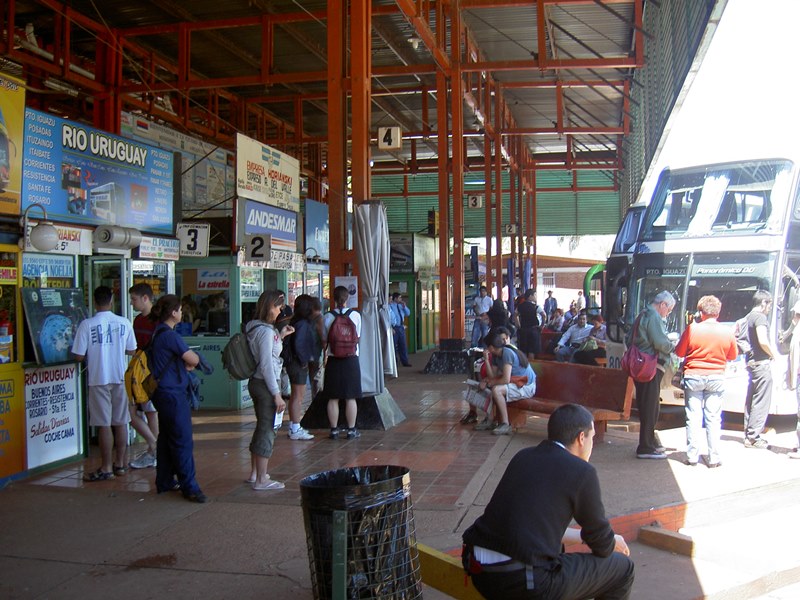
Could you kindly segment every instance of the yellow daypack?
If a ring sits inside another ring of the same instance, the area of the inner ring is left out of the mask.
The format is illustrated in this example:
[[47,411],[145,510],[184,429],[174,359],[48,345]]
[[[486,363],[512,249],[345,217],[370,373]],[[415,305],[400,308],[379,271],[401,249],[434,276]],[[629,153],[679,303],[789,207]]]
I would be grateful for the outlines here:
[[150,394],[146,388],[145,382],[151,374],[148,364],[148,359],[147,354],[144,349],[137,349],[130,361],[125,373],[124,378],[125,385],[129,400],[137,404],[143,404],[150,401]]

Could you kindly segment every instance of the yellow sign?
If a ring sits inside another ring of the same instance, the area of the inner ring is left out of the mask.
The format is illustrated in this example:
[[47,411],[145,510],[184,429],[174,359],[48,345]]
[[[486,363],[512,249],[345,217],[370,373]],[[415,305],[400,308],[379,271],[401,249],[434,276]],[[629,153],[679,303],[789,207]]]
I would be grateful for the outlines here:
[[4,75],[0,75],[0,213],[6,214],[19,215],[20,211],[20,198],[22,171],[23,130],[24,125],[25,91],[21,81]]
[[0,479],[20,473],[25,470],[25,437],[24,426],[25,422],[23,385],[21,369],[9,369],[3,368],[0,372]]
[[4,284],[17,285],[17,267],[0,267],[0,284]]

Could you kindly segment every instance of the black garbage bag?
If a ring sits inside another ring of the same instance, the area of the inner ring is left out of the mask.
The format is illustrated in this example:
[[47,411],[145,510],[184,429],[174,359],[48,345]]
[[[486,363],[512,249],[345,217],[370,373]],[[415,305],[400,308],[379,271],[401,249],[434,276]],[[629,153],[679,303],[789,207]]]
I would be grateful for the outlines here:
[[334,511],[346,512],[346,598],[351,599],[374,598],[404,600],[422,598],[419,561],[410,495],[410,473],[406,467],[386,465],[385,466],[353,467],[323,472],[307,477],[300,482],[301,495],[314,594],[317,600],[332,598],[332,576],[337,546],[341,548],[345,540],[337,538],[334,532]]

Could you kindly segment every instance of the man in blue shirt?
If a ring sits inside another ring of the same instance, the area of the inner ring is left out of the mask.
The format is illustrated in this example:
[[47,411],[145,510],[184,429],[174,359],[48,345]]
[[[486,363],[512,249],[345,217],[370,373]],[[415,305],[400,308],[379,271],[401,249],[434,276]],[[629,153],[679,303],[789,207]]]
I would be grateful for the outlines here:
[[401,363],[405,367],[411,367],[408,357],[404,322],[406,317],[410,316],[410,310],[402,300],[402,295],[398,292],[394,292],[391,297],[391,301],[388,305],[391,325],[393,330],[394,344]]
[[553,294],[552,290],[547,291],[547,297],[544,302],[544,312],[549,320],[558,306],[557,301]]

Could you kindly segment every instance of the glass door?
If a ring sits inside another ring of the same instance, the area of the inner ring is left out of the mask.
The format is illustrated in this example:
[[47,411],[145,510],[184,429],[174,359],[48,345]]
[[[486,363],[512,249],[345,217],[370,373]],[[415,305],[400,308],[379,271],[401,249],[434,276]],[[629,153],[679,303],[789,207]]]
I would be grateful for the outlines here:
[[170,261],[156,260],[131,260],[132,285],[143,283],[149,284],[152,288],[155,299],[167,294],[175,294],[175,263]]
[[132,286],[131,274],[128,259],[121,257],[110,257],[94,256],[88,258],[88,288],[86,292],[90,313],[94,314],[94,307],[93,290],[102,285],[112,288],[113,294],[113,313],[131,319],[131,309],[129,303],[128,289]]

